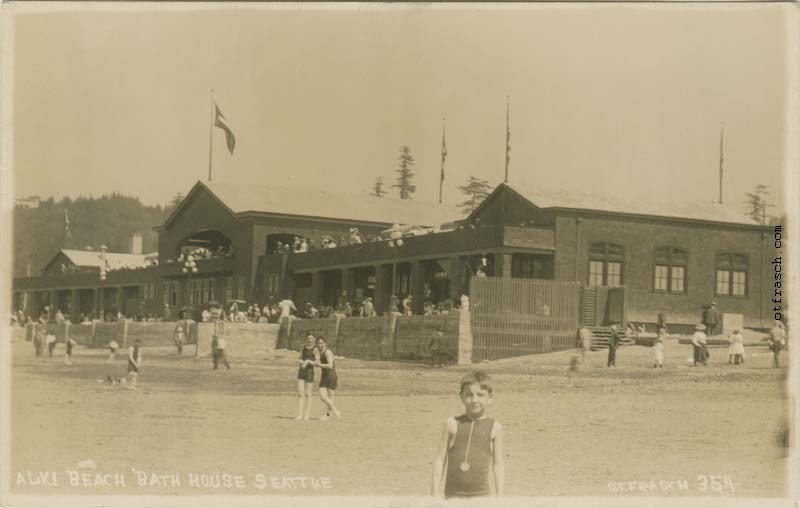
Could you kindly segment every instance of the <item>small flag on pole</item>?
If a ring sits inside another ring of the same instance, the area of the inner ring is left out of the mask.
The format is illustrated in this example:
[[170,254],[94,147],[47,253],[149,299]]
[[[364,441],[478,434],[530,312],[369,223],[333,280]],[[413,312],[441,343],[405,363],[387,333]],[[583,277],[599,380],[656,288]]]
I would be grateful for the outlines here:
[[443,129],[442,143],[441,164],[441,173],[440,177],[441,181],[445,181],[445,174],[444,170],[447,153],[446,141],[445,137],[444,126]]
[[227,146],[230,153],[233,154],[234,149],[235,145],[235,137],[232,131],[227,124],[224,116],[215,102],[216,115],[214,125],[222,129],[225,133]]
[[65,208],[64,213],[64,235],[65,239],[71,239],[70,221],[69,219],[67,210]]
[[510,161],[511,141],[511,137],[509,117],[509,98],[507,95],[507,112],[506,139],[506,148],[505,171],[505,175],[504,182],[508,184],[508,172]]
[[445,120],[443,117],[442,128],[442,144],[441,155],[440,178],[439,203],[442,203],[443,183],[445,179],[445,164],[447,153],[446,141],[445,134]]

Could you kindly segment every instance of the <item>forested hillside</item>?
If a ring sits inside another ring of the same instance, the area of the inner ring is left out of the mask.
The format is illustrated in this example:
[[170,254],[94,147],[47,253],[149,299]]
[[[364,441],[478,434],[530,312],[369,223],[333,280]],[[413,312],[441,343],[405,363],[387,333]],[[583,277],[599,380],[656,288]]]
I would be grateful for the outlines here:
[[[159,206],[145,206],[138,199],[117,194],[108,196],[72,199],[68,198],[56,201],[52,198],[41,201],[38,208],[15,207],[14,222],[14,276],[25,276],[29,262],[31,275],[37,275],[49,260],[62,248],[74,249],[97,248],[102,244],[106,244],[110,252],[130,252],[129,240],[132,234],[138,232],[143,234],[143,253],[157,251],[157,233],[151,229],[161,224],[169,209]],[[66,235],[65,209],[69,222],[69,235]]]

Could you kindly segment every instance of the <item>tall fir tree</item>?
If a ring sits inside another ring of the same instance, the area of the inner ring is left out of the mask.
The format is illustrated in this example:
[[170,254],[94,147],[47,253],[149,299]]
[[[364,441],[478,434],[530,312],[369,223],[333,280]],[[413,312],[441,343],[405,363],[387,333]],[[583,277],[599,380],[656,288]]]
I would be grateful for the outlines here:
[[480,205],[492,191],[492,188],[487,180],[477,178],[473,176],[469,176],[467,183],[457,187],[468,199],[458,205],[464,213],[468,214]]
[[393,188],[399,188],[400,199],[411,199],[411,195],[416,191],[416,187],[412,182],[414,175],[412,168],[414,164],[414,159],[410,152],[409,146],[402,146],[400,149],[400,154],[398,158],[397,183],[392,185]]
[[375,182],[370,193],[371,196],[382,197],[388,193],[383,189],[384,182],[383,181],[383,177],[378,177]]
[[767,199],[770,194],[766,185],[758,184],[753,192],[746,193],[746,214],[760,224],[766,224],[768,219],[767,212],[768,209],[774,207],[774,205],[770,204]]

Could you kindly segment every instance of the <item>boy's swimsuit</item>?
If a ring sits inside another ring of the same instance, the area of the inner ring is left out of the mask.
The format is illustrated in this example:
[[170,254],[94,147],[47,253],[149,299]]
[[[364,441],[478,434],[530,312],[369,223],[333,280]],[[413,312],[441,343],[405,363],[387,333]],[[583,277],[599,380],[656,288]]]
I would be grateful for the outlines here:
[[[319,387],[334,390],[337,388],[338,379],[335,367],[332,360],[331,365],[332,369],[327,369],[323,368],[321,371],[321,377]],[[324,365],[328,364],[326,356],[326,351],[332,351],[326,348],[327,349],[320,354],[320,363]]]
[[[128,364],[127,368],[128,372],[134,372],[138,374],[139,372],[138,366],[133,363],[129,357]],[[133,351],[133,358],[135,358],[138,365],[140,359],[140,352],[138,346],[134,346]]]
[[[310,383],[314,382],[314,365],[309,364],[304,367],[301,366],[298,371],[298,379]],[[307,360],[313,362],[315,359],[314,348],[308,348],[304,346],[301,352],[301,360]]]
[[[447,468],[445,484],[445,497],[465,497],[486,496],[490,494],[488,481],[490,467],[492,460],[492,432],[494,421],[489,418],[473,420],[463,415],[455,418],[457,425],[457,432],[447,453]],[[468,470],[463,472],[462,464],[466,462]],[[472,426],[472,434],[470,439],[470,430]]]

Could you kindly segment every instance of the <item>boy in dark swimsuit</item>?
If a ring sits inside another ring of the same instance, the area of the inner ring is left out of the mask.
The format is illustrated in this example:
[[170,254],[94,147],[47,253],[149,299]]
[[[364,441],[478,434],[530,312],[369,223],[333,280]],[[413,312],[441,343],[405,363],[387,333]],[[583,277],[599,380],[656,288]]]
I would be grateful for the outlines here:
[[503,496],[504,490],[503,433],[501,424],[487,417],[485,413],[493,399],[493,391],[488,375],[479,371],[467,374],[462,380],[460,390],[460,397],[465,408],[464,415],[447,418],[441,437],[433,467],[432,495],[439,496],[444,478],[444,498],[490,496],[489,477],[493,477],[496,496]]
[[319,359],[315,365],[321,368],[321,377],[319,387],[320,400],[328,406],[328,412],[321,419],[326,420],[330,417],[330,413],[333,412],[338,420],[341,416],[340,411],[334,405],[335,392],[338,382],[338,377],[335,368],[334,362],[335,356],[332,350],[328,349],[326,339],[321,335],[317,340],[317,348],[319,352]]
[[[298,376],[298,412],[295,420],[309,420],[309,418],[312,402],[312,398],[314,375],[314,366],[317,361],[318,356],[318,352],[315,347],[315,337],[311,334],[306,335],[306,342],[300,354]],[[304,401],[305,403],[305,413],[304,410]]]
[[138,377],[140,371],[139,370],[141,359],[141,353],[140,348],[141,342],[137,339],[132,347],[129,348],[129,353],[127,369],[128,375],[130,379],[129,389],[135,390]]

